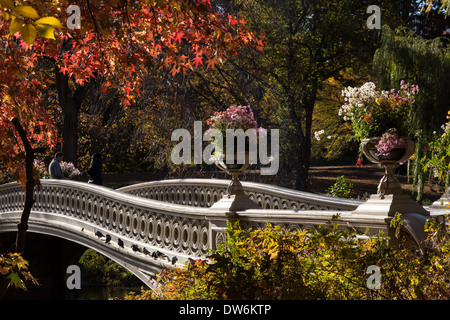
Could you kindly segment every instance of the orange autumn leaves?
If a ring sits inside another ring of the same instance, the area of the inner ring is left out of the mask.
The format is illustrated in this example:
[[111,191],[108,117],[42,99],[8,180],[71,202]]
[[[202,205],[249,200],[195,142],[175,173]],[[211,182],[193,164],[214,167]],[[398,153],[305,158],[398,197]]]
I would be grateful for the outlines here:
[[[168,69],[174,75],[202,66],[212,68],[224,61],[228,55],[235,54],[242,46],[253,46],[261,51],[263,44],[263,35],[246,29],[244,21],[215,13],[208,0],[200,0],[188,2],[179,0],[159,1],[136,1],[132,3],[121,0],[103,1],[99,0],[79,1],[81,17],[81,29],[68,30],[64,25],[69,16],[65,10],[71,3],[65,0],[57,0],[44,2],[35,0],[26,1],[0,0],[1,17],[0,22],[0,106],[0,143],[1,161],[8,164],[8,168],[20,167],[17,158],[24,150],[10,121],[17,117],[34,146],[42,142],[51,148],[57,144],[57,131],[51,118],[46,111],[48,88],[54,80],[54,72],[60,72],[69,77],[73,86],[83,86],[95,79],[101,79],[98,90],[103,93],[112,90],[118,93],[124,107],[131,106],[141,94],[141,86],[149,68],[155,66]],[[53,70],[44,69],[45,62],[50,62],[57,67]]]

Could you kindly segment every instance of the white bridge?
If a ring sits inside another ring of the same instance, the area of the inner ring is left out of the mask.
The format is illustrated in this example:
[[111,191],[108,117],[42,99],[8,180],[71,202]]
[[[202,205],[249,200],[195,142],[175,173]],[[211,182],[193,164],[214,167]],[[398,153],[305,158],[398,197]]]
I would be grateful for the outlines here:
[[[40,190],[35,190],[35,201],[28,223],[28,232],[44,234],[59,237],[93,249],[113,260],[132,272],[146,284],[151,287],[151,276],[164,268],[182,264],[190,259],[204,258],[209,251],[225,241],[224,229],[228,221],[239,220],[244,227],[262,228],[267,222],[284,226],[288,230],[310,228],[314,226],[327,224],[332,218],[343,228],[358,228],[363,231],[368,227],[373,235],[381,230],[388,231],[391,218],[384,215],[353,213],[355,209],[364,202],[317,195],[258,183],[242,182],[245,193],[262,208],[233,212],[228,212],[209,208],[226,193],[229,180],[201,179],[167,180],[132,185],[116,190],[77,181],[42,179]],[[17,231],[24,204],[25,195],[21,186],[17,183],[0,184],[0,233]],[[427,218],[420,214],[410,213],[404,216],[405,232],[418,245],[423,241],[423,223]]]

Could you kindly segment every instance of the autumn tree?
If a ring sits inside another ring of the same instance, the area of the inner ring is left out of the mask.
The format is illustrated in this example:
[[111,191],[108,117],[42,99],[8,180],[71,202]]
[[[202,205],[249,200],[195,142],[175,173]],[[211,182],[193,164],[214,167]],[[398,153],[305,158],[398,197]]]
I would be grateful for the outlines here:
[[[193,128],[193,121],[206,119],[216,110],[214,105],[200,102],[195,92],[189,84],[193,72],[185,73],[179,73],[173,76],[169,70],[155,67],[148,67],[148,73],[143,80],[142,94],[131,107],[124,109],[118,99],[118,95],[114,92],[103,95],[97,90],[90,90],[82,106],[80,116],[78,154],[78,167],[87,169],[92,153],[102,151],[105,172],[153,172],[156,176],[160,176],[169,171],[183,168],[172,163],[170,159],[173,146],[170,133],[177,128]],[[54,113],[59,115],[59,109]]]
[[[23,252],[28,217],[33,203],[33,189],[37,180],[32,165],[36,148],[42,142],[47,147],[54,148],[57,142],[55,125],[46,108],[46,90],[51,80],[56,84],[59,104],[63,114],[63,149],[69,161],[76,162],[77,135],[79,110],[89,90],[97,84],[102,94],[115,90],[118,94],[123,108],[130,107],[140,95],[142,82],[150,65],[168,69],[173,74],[188,71],[200,65],[205,65],[211,68],[223,61],[226,53],[233,53],[241,45],[263,45],[255,33],[247,30],[229,15],[223,16],[213,11],[208,0],[186,1],[177,0],[165,1],[130,1],[120,0],[108,1],[88,0],[52,2],[0,0],[2,16],[0,20],[0,138],[1,161],[14,173],[14,177],[26,186],[26,201],[15,250]],[[78,5],[82,17],[80,29],[66,29],[62,23],[73,13],[65,10],[71,5]]]

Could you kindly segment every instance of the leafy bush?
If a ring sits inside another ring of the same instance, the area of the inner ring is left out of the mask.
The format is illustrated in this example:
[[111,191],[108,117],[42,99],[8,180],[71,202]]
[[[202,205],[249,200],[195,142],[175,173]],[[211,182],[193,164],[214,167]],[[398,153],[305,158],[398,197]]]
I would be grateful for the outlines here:
[[350,198],[350,195],[353,189],[353,185],[350,183],[345,182],[345,177],[343,176],[339,176],[341,177],[338,177],[335,183],[326,190],[327,194],[327,195],[335,197],[344,198]]
[[91,283],[106,285],[126,285],[141,282],[133,274],[113,261],[91,249],[87,249],[79,261],[84,274],[86,274]]
[[[156,291],[143,291],[139,296],[129,295],[125,299],[446,299],[450,298],[450,250],[449,233],[438,221],[431,221],[427,227],[433,247],[420,252],[401,245],[394,247],[389,244],[390,238],[383,234],[366,238],[357,238],[361,233],[354,230],[341,230],[334,223],[306,231],[294,231],[286,232],[282,227],[269,225],[261,230],[244,230],[238,224],[230,225],[227,230],[227,244],[208,256],[209,260],[199,260],[194,263],[188,263],[185,267],[162,271],[156,278],[158,285]],[[365,273],[370,265],[377,265],[381,271],[381,288],[377,290],[368,289],[367,283],[369,275]],[[401,221],[398,216],[394,221],[397,231],[401,231]]]

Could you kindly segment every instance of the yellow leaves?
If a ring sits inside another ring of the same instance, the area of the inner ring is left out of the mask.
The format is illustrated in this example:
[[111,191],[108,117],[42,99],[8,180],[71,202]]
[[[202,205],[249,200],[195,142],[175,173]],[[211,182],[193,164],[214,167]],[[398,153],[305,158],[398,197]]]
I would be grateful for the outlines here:
[[29,6],[19,5],[13,9],[11,14],[19,18],[21,16],[25,18],[36,19],[40,18],[39,17],[39,15],[37,12],[33,7]]
[[4,95],[4,96],[2,100],[3,103],[7,103],[11,102],[11,97],[8,95]]
[[20,20],[12,19],[11,24],[10,22],[9,30],[11,35],[14,35],[15,33],[20,31],[22,27],[22,24]]
[[18,253],[9,253],[5,255],[0,255],[0,273],[6,276],[7,279],[9,279],[9,285],[23,290],[27,290],[25,284],[22,278],[25,280],[30,280],[37,285],[37,281],[31,274],[28,270],[28,262]]
[[268,251],[268,252],[270,256],[269,259],[272,260],[276,259],[278,256],[278,252],[277,248],[275,248]]
[[49,39],[55,39],[54,28],[61,29],[64,27],[59,20],[54,17],[46,17],[40,18],[39,14],[33,7],[24,5],[14,6],[14,2],[11,0],[0,0],[0,3],[3,9],[2,15],[5,20],[10,21],[9,31],[12,36],[18,32],[20,32],[23,40],[27,45],[31,45],[35,40],[38,34],[43,37]]
[[51,39],[56,40],[54,36],[54,29],[52,26],[48,25],[38,25],[36,28],[36,29],[39,34],[40,35],[48,39]]
[[2,13],[3,18],[8,21],[10,18],[10,14],[8,12],[4,11]]
[[62,29],[63,27],[59,20],[53,17],[45,17],[35,21],[36,25],[41,25],[50,26],[55,28]]
[[432,262],[434,262],[433,265],[436,269],[436,270],[443,271],[444,269],[443,265],[438,261],[436,260],[434,261]]
[[267,250],[267,254],[269,255],[269,259],[272,260],[276,259],[278,257],[279,251],[279,246],[278,242],[271,238],[265,238],[262,244],[265,249]]
[[25,43],[26,43],[29,45],[31,45],[34,41],[37,35],[37,31],[36,27],[31,24],[25,24],[20,30],[21,35]]
[[[425,12],[425,13],[429,13],[427,12],[431,11],[432,6],[434,2],[434,0],[426,0],[427,8],[426,6]],[[420,11],[422,14],[424,7],[425,9],[425,6],[422,6]]]

